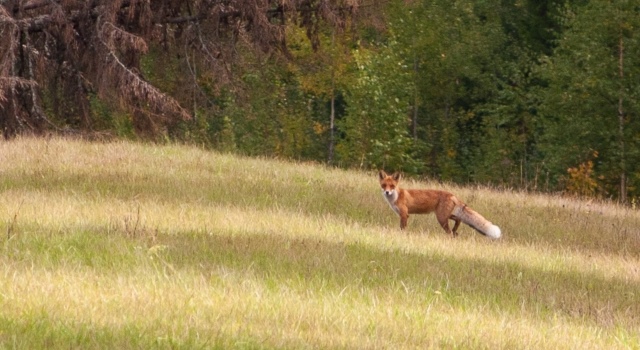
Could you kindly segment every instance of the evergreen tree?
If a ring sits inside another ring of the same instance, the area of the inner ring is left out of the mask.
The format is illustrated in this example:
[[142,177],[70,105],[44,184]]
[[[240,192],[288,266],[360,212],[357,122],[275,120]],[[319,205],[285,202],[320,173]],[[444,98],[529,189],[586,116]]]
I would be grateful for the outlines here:
[[592,1],[583,6],[568,9],[565,15],[567,29],[559,40],[557,50],[543,62],[544,76],[550,85],[544,92],[543,111],[546,135],[543,147],[550,171],[556,175],[555,181],[568,187],[572,185],[571,181],[579,181],[575,169],[593,163],[592,175],[600,195],[613,196],[625,203],[629,191],[634,196],[638,196],[640,153],[640,129],[639,110],[640,89],[638,83],[640,71],[640,9],[634,1],[617,0],[608,2]]

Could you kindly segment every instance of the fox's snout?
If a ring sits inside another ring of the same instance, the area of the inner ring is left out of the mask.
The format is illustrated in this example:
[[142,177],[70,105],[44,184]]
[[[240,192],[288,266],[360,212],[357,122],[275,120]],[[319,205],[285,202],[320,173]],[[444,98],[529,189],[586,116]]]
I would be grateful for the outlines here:
[[395,183],[391,183],[387,181],[381,181],[381,188],[383,192],[384,195],[388,197],[393,197],[396,193],[396,187]]

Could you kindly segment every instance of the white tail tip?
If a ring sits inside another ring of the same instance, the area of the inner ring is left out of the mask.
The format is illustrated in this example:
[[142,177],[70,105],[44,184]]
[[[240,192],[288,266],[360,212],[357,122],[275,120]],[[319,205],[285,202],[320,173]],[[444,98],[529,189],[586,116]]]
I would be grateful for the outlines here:
[[501,231],[499,227],[495,225],[491,225],[487,231],[486,230],[486,235],[494,239],[497,239],[501,237]]

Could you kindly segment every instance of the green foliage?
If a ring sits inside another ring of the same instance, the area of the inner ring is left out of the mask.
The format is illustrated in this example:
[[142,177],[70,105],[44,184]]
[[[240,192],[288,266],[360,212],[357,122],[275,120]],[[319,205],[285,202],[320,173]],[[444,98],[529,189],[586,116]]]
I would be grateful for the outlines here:
[[358,69],[357,79],[349,88],[347,99],[347,115],[340,125],[340,130],[344,131],[346,137],[338,146],[338,153],[341,161],[349,165],[373,168],[416,171],[411,152],[412,141],[408,133],[409,121],[408,114],[409,110],[407,101],[412,89],[410,70],[397,53],[396,43],[391,42],[381,50],[382,54],[375,55],[370,51],[365,50],[353,52]]
[[[519,134],[525,133],[518,120],[527,117],[524,112],[516,117],[507,116],[504,106],[513,102],[504,97],[508,85],[526,66],[525,51],[510,48],[513,43],[503,32],[501,15],[506,11],[500,5],[467,1],[436,1],[428,4],[418,3],[410,5],[395,2],[391,7],[389,35],[384,44],[374,49],[361,49],[358,80],[350,86],[348,116],[345,126],[346,141],[342,145],[342,153],[348,156],[349,163],[369,167],[387,164],[415,173],[425,173],[438,178],[460,181],[484,180],[491,181],[508,179],[512,174],[509,170],[501,179],[492,169],[502,168],[505,159],[514,164],[511,138],[497,137],[493,130],[517,139]],[[513,123],[502,121],[507,118],[517,120]],[[519,60],[524,63],[508,64],[513,60]]]
[[220,137],[218,145],[218,149],[222,151],[228,152],[232,152],[236,150],[236,146],[235,133],[233,129],[233,124],[230,118],[224,115],[223,120],[223,124],[222,129],[220,133]]
[[[327,163],[333,164],[335,156],[336,132],[336,120],[342,119],[344,112],[344,101],[343,96],[349,85],[354,79],[352,75],[352,59],[351,46],[353,40],[346,31],[339,31],[334,28],[322,30],[317,33],[320,50],[315,49],[302,29],[294,26],[287,27],[288,47],[294,59],[287,66],[288,70],[308,100],[313,102],[304,113],[314,119],[313,128],[316,141],[325,142],[326,148],[320,154],[326,154]],[[312,108],[321,104],[326,108]]]
[[595,151],[600,155],[594,165],[594,174],[603,190],[602,195],[619,197],[620,193],[620,175],[628,176],[631,184],[626,190],[632,190],[631,195],[637,195],[638,179],[636,175],[640,165],[640,141],[636,136],[640,131],[640,107],[637,102],[640,98],[637,81],[640,73],[640,33],[640,18],[637,6],[627,1],[617,1],[606,3],[595,1],[583,6],[568,9],[565,17],[567,28],[552,56],[544,59],[542,73],[549,85],[543,92],[542,110],[545,118],[546,131],[541,149],[545,152],[547,163],[556,180],[562,178],[566,169],[582,163]]
[[233,123],[238,150],[243,153],[251,155],[270,155],[297,158],[310,146],[310,135],[313,130],[311,120],[302,113],[304,109],[304,100],[295,84],[285,72],[271,62],[267,62],[259,71],[248,73],[243,76],[243,83],[246,88],[246,98],[242,101],[235,100],[241,105],[231,106],[228,112]]
[[90,95],[89,105],[91,109],[92,119],[94,123],[93,127],[95,131],[100,131],[113,132],[118,137],[128,139],[135,139],[136,136],[132,119],[129,114],[121,111],[105,102],[95,95]]

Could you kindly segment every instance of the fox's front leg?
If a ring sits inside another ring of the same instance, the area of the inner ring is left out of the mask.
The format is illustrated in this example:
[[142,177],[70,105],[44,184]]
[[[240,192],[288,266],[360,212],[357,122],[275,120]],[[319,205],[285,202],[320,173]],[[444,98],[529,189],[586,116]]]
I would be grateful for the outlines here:
[[406,228],[408,219],[408,215],[405,215],[400,217],[400,226],[401,230],[404,230]]
[[406,228],[409,215],[407,210],[400,209],[399,215],[400,217],[400,226],[401,230],[404,230]]

